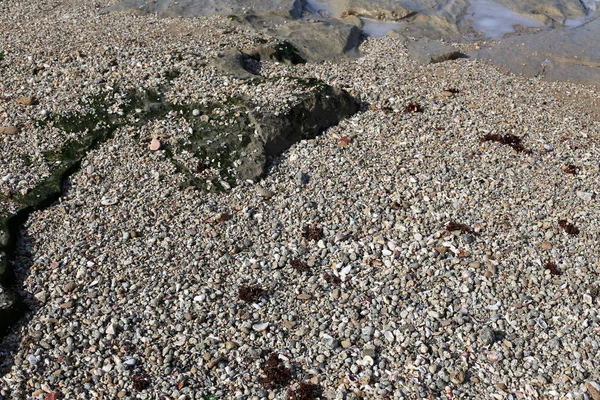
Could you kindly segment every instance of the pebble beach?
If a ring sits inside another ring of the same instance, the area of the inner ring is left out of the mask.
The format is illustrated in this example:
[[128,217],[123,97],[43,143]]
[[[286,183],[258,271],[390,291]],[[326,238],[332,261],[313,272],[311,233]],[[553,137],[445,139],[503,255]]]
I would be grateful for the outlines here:
[[[460,59],[422,66],[410,59],[405,42],[395,35],[363,40],[359,57],[294,65],[265,60],[257,65],[264,80],[258,83],[222,73],[214,64],[227,48],[252,48],[274,39],[223,16],[182,19],[107,12],[107,4],[88,0],[24,2],[5,0],[0,5],[0,125],[15,131],[0,131],[0,210],[14,213],[13,196],[25,195],[49,176],[57,161],[45,155],[86,134],[45,123],[53,116],[88,110],[91,98],[109,96],[113,106],[109,115],[125,114],[128,89],[164,87],[164,97],[174,105],[226,102],[233,97],[249,98],[263,113],[286,113],[305,89],[295,79],[313,78],[346,91],[361,103],[361,110],[310,140],[303,140],[270,161],[263,179],[222,185],[225,190],[207,191],[187,187],[178,165],[205,165],[187,152],[171,154],[164,148],[191,135],[192,128],[176,111],[142,124],[135,121],[135,109],[111,137],[84,156],[56,203],[32,213],[22,227],[12,267],[18,282],[13,288],[31,310],[0,340],[0,399],[582,399],[600,400],[600,260],[600,162],[600,97],[597,87],[509,75],[479,60]],[[205,120],[226,128],[225,114],[216,109]],[[196,179],[208,179],[211,170],[195,169]]]

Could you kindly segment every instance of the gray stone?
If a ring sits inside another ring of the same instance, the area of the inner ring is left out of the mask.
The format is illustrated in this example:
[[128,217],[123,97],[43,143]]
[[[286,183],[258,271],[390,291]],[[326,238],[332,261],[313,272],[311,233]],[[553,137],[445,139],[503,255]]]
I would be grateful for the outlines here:
[[454,47],[447,45],[439,41],[427,39],[421,39],[413,41],[408,41],[407,46],[410,57],[417,62],[423,65],[458,59],[465,56]]
[[364,357],[369,356],[367,357],[375,358],[376,356],[376,347],[373,345],[365,345],[363,349],[362,350],[362,356]]
[[600,81],[600,43],[597,39],[600,35],[600,19],[595,19],[581,26],[567,30],[561,29],[545,31],[532,35],[509,37],[495,46],[482,49],[475,54],[476,57],[486,59],[506,70],[530,77],[535,76],[541,76],[548,80],[553,81],[565,80],[569,81],[596,84]]
[[492,345],[496,340],[496,336],[494,332],[491,328],[487,327],[485,327],[479,331],[478,337],[478,341],[483,345]]
[[323,338],[323,343],[330,349],[335,349],[340,346],[339,340],[335,338],[330,336],[327,336]]
[[296,184],[300,186],[308,184],[309,180],[309,175],[301,171],[299,171],[295,176],[295,180]]

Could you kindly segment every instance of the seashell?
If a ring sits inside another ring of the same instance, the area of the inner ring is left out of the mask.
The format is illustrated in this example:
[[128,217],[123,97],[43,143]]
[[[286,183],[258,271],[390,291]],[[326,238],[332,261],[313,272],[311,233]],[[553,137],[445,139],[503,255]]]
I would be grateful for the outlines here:
[[104,196],[101,200],[101,205],[105,206],[109,206],[114,205],[118,203],[118,199],[116,198],[104,198]]
[[268,322],[262,322],[264,323],[259,323],[252,325],[253,330],[260,332],[264,331],[268,328],[269,324]]
[[544,329],[544,330],[548,328],[548,326],[546,322],[543,320],[541,318],[538,322],[539,326],[543,329]]
[[597,383],[593,381],[589,381],[585,383],[585,386],[588,392],[593,400],[600,400],[600,385]]
[[352,266],[348,265],[341,270],[339,274],[342,280],[346,280],[345,279],[347,275],[347,274],[351,272],[351,267]]
[[387,331],[383,333],[385,337],[388,342],[393,343],[395,339],[394,335],[391,331]]

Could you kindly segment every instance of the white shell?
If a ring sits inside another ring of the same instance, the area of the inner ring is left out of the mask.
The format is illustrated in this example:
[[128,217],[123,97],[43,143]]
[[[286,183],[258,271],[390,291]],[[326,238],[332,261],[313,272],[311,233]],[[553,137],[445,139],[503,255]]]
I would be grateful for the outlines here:
[[116,204],[118,201],[118,199],[116,198],[104,198],[104,196],[101,200],[101,205],[106,206],[108,206]]
[[269,323],[268,322],[264,322],[262,323],[258,323],[253,325],[252,327],[255,331],[260,332],[266,330],[269,325]]
[[350,274],[352,267],[349,265],[345,267],[340,271],[340,275],[343,279],[349,272]]
[[394,335],[391,331],[387,331],[383,333],[385,337],[388,342],[393,343],[395,339]]
[[488,306],[486,308],[489,310],[495,311],[499,309],[501,305],[501,301],[497,301],[496,303]]
[[363,365],[367,365],[370,366],[374,365],[374,361],[372,357],[368,356],[365,356],[363,359]]

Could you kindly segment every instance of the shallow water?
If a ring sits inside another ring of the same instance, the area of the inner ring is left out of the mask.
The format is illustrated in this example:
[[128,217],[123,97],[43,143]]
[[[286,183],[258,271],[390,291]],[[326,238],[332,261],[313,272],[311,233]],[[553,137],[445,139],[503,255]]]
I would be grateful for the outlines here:
[[400,22],[380,21],[376,20],[367,18],[361,18],[363,25],[362,30],[364,35],[368,37],[384,37],[390,32],[398,30],[408,24],[404,22]]
[[494,39],[500,39],[506,34],[515,32],[514,25],[520,25],[526,27],[544,27],[543,23],[535,19],[523,16],[516,13],[507,7],[490,0],[471,0],[471,4],[467,10],[467,18],[471,19],[474,28],[484,34],[489,38]]
[[316,0],[306,0],[306,10],[311,13],[320,15],[327,14],[331,16],[334,14],[330,7]]

